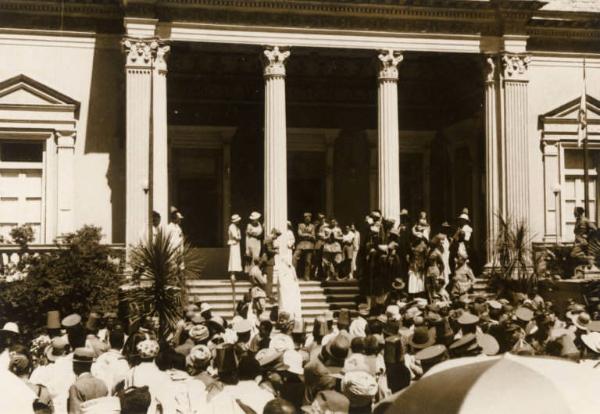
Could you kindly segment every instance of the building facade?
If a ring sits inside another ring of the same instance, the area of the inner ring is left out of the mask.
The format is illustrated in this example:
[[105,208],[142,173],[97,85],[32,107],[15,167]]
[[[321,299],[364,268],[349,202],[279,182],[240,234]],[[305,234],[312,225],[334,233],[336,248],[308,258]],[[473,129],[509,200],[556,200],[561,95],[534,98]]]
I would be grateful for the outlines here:
[[598,221],[600,128],[600,6],[594,0],[413,0],[250,1],[242,0],[119,0],[46,2],[6,0],[0,3],[0,234],[7,236],[14,226],[30,223],[35,229],[36,243],[49,244],[61,234],[90,223],[102,227],[106,243],[135,243],[146,230],[152,209],[167,217],[169,205],[177,205],[185,216],[184,230],[190,241],[222,262],[229,215],[263,211],[265,228],[285,228],[287,220],[297,222],[304,211],[323,212],[345,224],[360,223],[369,209],[380,208],[386,217],[397,218],[403,207],[414,217],[426,210],[435,230],[443,221],[453,221],[464,207],[469,209],[482,261],[489,260],[499,215],[527,222],[534,241],[572,241],[573,206],[583,206],[583,151],[579,144],[581,97],[585,89],[589,146],[589,215]]

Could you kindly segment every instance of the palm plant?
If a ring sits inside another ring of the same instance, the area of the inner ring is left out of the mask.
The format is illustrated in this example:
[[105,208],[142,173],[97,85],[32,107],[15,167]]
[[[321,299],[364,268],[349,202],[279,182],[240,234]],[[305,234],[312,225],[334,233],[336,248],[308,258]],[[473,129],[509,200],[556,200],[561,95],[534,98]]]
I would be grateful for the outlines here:
[[514,222],[509,218],[498,216],[499,228],[498,234],[495,244],[492,272],[493,281],[501,292],[507,290],[526,293],[531,291],[537,282],[537,276],[533,269],[531,244],[532,239],[529,235],[526,223],[523,221]]
[[143,317],[148,318],[157,317],[159,322],[159,336],[163,341],[173,329],[181,315],[183,304],[186,300],[186,288],[185,283],[188,278],[198,277],[202,270],[203,262],[197,251],[186,244],[182,247],[172,243],[170,235],[160,229],[155,236],[151,236],[131,249],[129,256],[130,265],[133,271],[132,281],[137,287],[128,291],[128,302],[136,304],[135,308],[142,309],[140,313],[132,316],[132,322]]

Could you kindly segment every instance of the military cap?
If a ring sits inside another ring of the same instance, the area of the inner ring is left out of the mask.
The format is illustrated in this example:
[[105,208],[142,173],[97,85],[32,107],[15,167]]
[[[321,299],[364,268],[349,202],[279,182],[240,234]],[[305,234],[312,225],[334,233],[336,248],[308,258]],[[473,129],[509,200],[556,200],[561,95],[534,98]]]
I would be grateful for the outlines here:
[[522,306],[518,308],[517,308],[515,312],[515,314],[516,318],[524,322],[528,322],[532,320],[534,316],[534,313],[528,308]]
[[75,313],[74,313],[67,316],[61,321],[62,325],[66,328],[71,328],[76,326],[80,324],[82,319],[80,315]]
[[458,319],[458,323],[461,325],[471,325],[475,324],[479,322],[479,317],[468,312],[464,312]]
[[237,334],[241,334],[246,333],[251,331],[251,323],[246,319],[240,319],[233,324],[233,329]]
[[91,348],[83,347],[79,347],[74,350],[73,359],[72,359],[74,363],[87,363],[92,364],[92,363],[94,359],[94,352]]
[[491,356],[496,355],[499,351],[499,344],[497,340],[493,336],[488,334],[483,333],[481,334],[477,334],[477,341],[478,345],[482,348],[482,353],[486,355]]
[[449,350],[455,354],[460,354],[467,351],[472,351],[478,347],[476,334],[470,333],[463,336],[459,339],[450,345]]

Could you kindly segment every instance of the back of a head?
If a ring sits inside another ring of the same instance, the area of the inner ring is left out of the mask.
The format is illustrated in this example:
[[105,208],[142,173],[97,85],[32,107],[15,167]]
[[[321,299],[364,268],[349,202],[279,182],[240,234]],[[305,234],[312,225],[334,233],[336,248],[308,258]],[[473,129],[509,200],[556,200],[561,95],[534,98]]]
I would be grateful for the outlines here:
[[81,347],[85,347],[86,339],[86,334],[85,330],[82,326],[78,326],[68,330],[68,339],[71,349],[79,348]]
[[238,367],[238,377],[240,381],[249,380],[253,380],[261,374],[261,368],[259,362],[252,356],[245,356],[241,358]]
[[124,391],[120,396],[121,414],[146,414],[151,403],[151,395],[147,386],[142,387],[134,387]]
[[125,339],[125,335],[122,329],[114,329],[110,331],[109,338],[109,342],[112,349],[115,349],[120,350],[123,348]]
[[265,405],[263,410],[263,414],[295,414],[296,410],[293,404],[286,400],[281,398],[276,398],[271,400]]

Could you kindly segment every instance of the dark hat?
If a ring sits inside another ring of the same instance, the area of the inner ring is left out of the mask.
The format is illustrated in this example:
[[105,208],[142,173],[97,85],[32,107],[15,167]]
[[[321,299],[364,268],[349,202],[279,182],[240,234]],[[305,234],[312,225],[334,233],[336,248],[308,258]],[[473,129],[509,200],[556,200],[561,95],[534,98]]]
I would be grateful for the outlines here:
[[426,316],[427,321],[430,326],[434,326],[443,323],[443,319],[438,313],[434,312],[428,312]]
[[79,347],[74,350],[73,359],[73,363],[79,363],[92,364],[95,355],[93,350],[89,348],[85,347]]
[[405,286],[405,282],[400,278],[396,278],[392,283],[392,288],[396,290],[404,290]]
[[475,324],[479,322],[479,317],[468,312],[464,312],[458,319],[458,323],[461,325],[471,325]]
[[277,320],[277,325],[278,329],[283,329],[287,328],[290,324],[290,323],[294,323],[290,313],[285,311],[282,311],[278,313]]
[[441,225],[442,228],[449,228],[452,226],[446,221],[444,221]]
[[454,355],[459,356],[466,352],[473,351],[478,347],[476,334],[472,333],[464,335],[459,339],[450,345],[449,349]]
[[337,323],[339,324],[337,325],[350,325],[350,313],[348,309],[344,308],[343,308],[339,310]]
[[226,343],[221,343],[216,348],[215,365],[219,373],[225,372],[226,373],[236,372],[238,367],[238,360],[236,355],[234,345]]
[[482,333],[482,334],[476,334],[478,346],[482,349],[482,353],[486,355],[491,356],[496,355],[499,351],[499,344],[497,340],[493,336],[488,334]]
[[99,314],[95,312],[91,312],[88,316],[85,327],[88,331],[94,331],[99,328],[98,327],[98,323],[100,319],[100,315]]
[[434,365],[447,359],[448,359],[448,353],[447,348],[443,345],[439,345],[430,346],[416,353],[415,358],[417,361],[421,361],[423,368],[427,369]]
[[46,328],[49,329],[59,329],[61,328],[60,317],[60,312],[57,310],[52,310],[47,312],[47,321]]
[[362,316],[369,316],[369,308],[368,304],[362,303],[358,305],[358,314]]
[[534,312],[531,310],[525,307],[521,306],[522,307],[517,308],[515,312],[515,316],[521,321],[526,322],[528,322],[532,320],[534,316]]
[[435,326],[436,330],[436,338],[439,340],[443,340],[447,338],[450,338],[454,336],[454,332],[448,318],[444,316],[441,323]]
[[410,338],[408,342],[413,348],[419,349],[423,349],[429,347],[435,343],[435,329],[424,326],[420,326],[415,328],[413,333]]
[[387,364],[393,364],[400,363],[404,362],[404,347],[401,336],[396,335],[386,338],[384,346],[384,362]]
[[27,372],[27,371],[30,366],[30,361],[27,355],[19,353],[11,353],[9,361],[9,370],[14,373],[20,375],[16,373],[23,373]]
[[396,320],[390,319],[384,324],[383,329],[383,334],[386,336],[393,336],[398,334],[400,327],[400,322]]
[[313,336],[318,337],[323,337],[328,334],[330,333],[328,325],[324,317],[320,316],[315,319],[313,326]]
[[337,361],[343,361],[348,355],[350,347],[351,340],[349,336],[343,333],[340,333],[326,344],[325,348],[326,352],[329,357]]
[[81,323],[81,316],[78,314],[74,313],[65,317],[61,322],[64,327],[68,329],[76,326]]

